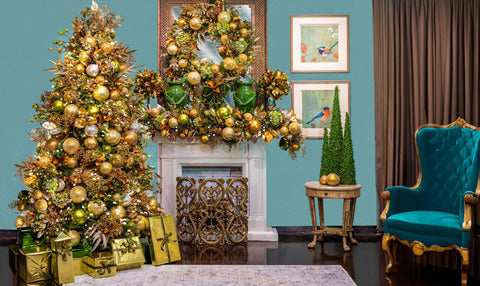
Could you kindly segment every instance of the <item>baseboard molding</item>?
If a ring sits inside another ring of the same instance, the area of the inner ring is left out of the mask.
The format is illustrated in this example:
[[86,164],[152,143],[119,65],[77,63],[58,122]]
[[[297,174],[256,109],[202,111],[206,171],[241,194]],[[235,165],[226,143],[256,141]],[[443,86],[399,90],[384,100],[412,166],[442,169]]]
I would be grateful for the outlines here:
[[4,245],[15,244],[17,239],[17,230],[0,230],[0,245]]
[[[312,240],[312,226],[273,226],[276,228],[279,235],[279,241],[307,241]],[[353,236],[359,241],[377,241],[381,239],[381,234],[377,233],[377,226],[354,226]],[[341,241],[341,237],[336,235],[325,235],[325,241]]]

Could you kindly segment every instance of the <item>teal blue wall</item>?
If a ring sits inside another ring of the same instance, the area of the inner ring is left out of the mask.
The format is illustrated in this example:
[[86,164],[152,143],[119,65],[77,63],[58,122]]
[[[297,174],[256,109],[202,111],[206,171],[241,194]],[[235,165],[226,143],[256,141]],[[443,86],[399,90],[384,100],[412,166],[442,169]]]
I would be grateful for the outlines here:
[[[1,56],[0,77],[1,94],[0,117],[1,134],[0,141],[0,229],[13,229],[16,215],[7,206],[24,186],[19,179],[14,178],[16,169],[13,165],[34,154],[35,144],[29,140],[27,132],[38,126],[29,122],[33,115],[32,104],[39,101],[42,91],[50,89],[50,73],[42,71],[50,66],[49,60],[55,60],[58,55],[48,50],[52,41],[58,38],[57,31],[70,27],[74,14],[89,5],[92,1],[36,1],[32,0],[16,1],[2,0],[0,15],[1,39],[0,52]],[[373,70],[371,4],[369,0],[303,1],[270,0],[268,8],[269,44],[269,62],[272,67],[289,71],[289,14],[350,14],[350,73],[340,74],[293,74],[291,80],[351,80],[352,117],[353,136],[356,152],[357,179],[364,187],[362,195],[358,202],[356,224],[365,225],[375,225],[374,156],[373,88]],[[307,143],[308,154],[297,161],[290,160],[286,152],[280,151],[276,142],[268,146],[268,225],[310,225],[308,208],[303,187],[304,182],[317,179],[322,140],[312,140]],[[117,30],[118,38],[125,41],[131,48],[136,50],[137,64],[143,64],[150,69],[155,69],[157,60],[157,1],[102,0],[113,12],[124,17],[123,26]],[[340,203],[334,202],[326,206],[327,224],[340,224]],[[152,143],[147,150],[155,158],[158,152]],[[290,96],[279,103],[283,107],[290,107]],[[156,165],[156,161],[151,159],[150,164]]]

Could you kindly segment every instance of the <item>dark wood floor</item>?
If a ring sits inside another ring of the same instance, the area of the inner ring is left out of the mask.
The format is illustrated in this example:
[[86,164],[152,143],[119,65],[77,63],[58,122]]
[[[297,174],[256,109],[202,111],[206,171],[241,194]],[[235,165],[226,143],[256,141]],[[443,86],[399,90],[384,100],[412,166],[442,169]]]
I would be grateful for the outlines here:
[[[401,264],[398,272],[387,278],[384,273],[384,256],[379,242],[361,242],[349,253],[345,253],[340,242],[331,241],[317,244],[316,249],[307,249],[307,241],[297,239],[296,241],[282,241],[274,243],[251,242],[247,244],[224,247],[213,247],[209,246],[195,247],[188,245],[181,245],[182,259],[180,263],[187,264],[275,264],[298,265],[309,265],[338,264],[343,266],[358,285],[372,286],[379,285],[416,285],[420,286],[427,285],[458,285],[460,280],[460,274],[457,270],[439,269],[430,269],[419,266]],[[10,269],[8,265],[8,246],[0,246],[0,276],[2,280],[1,285],[12,285]],[[469,285],[480,285],[479,281],[470,280]]]

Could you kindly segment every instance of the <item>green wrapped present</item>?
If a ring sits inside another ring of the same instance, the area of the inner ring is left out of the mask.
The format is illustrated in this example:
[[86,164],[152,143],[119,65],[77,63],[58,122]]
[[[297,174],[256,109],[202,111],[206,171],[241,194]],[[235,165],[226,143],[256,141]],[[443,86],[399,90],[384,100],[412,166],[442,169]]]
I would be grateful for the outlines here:
[[45,247],[37,247],[36,249],[32,248],[28,248],[28,250],[19,249],[18,264],[18,270],[19,278],[26,283],[30,283],[53,279],[52,278],[51,271],[51,250]]
[[115,257],[116,267],[117,265],[117,271],[141,267],[145,263],[145,259],[140,242],[138,237],[134,237],[132,238],[127,238],[115,239],[111,241],[111,245],[112,251]]
[[160,265],[181,260],[180,252],[175,225],[174,215],[163,215],[165,216],[151,217],[149,218],[151,234],[149,238],[151,258],[152,260],[152,265]]
[[17,240],[18,248],[24,250],[31,248],[34,250],[38,247],[42,247],[45,246],[45,236],[41,236],[43,237],[37,239],[35,234],[31,228],[21,228],[17,230]]
[[86,273],[95,278],[100,278],[114,276],[116,275],[115,256],[109,252],[99,252],[84,257],[82,260],[82,270]]
[[72,252],[73,258],[81,258],[86,256],[91,252],[91,248],[90,246],[86,247],[82,245],[78,245],[72,248]]
[[58,284],[62,284],[74,282],[74,271],[71,238],[67,235],[65,233],[61,232],[57,238],[51,242],[51,246],[53,254],[52,259],[52,270],[55,282]]

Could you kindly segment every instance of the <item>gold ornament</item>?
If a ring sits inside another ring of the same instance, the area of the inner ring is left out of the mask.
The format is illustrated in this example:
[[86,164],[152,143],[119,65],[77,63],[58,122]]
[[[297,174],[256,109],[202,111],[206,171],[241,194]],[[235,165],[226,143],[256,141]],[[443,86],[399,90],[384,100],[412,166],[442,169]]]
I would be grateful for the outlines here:
[[284,126],[280,128],[279,132],[281,136],[287,136],[289,133],[289,129],[286,127]]
[[130,166],[132,166],[135,162],[135,161],[134,157],[128,157],[126,161],[126,164]]
[[173,117],[169,119],[168,125],[172,128],[176,128],[178,126],[178,122],[176,118]]
[[206,143],[204,144],[208,143],[209,139],[209,136],[207,135],[202,135],[200,139],[202,143]]
[[252,134],[250,132],[246,131],[245,130],[244,136],[245,140],[250,140],[252,136]]
[[95,38],[92,36],[87,36],[85,39],[86,43],[92,48],[95,47],[96,43],[97,43]]
[[138,217],[137,215],[136,229],[140,231],[143,231],[147,229],[149,225],[148,221],[144,216],[140,215]]
[[89,137],[85,139],[84,144],[87,149],[94,149],[98,146],[98,142],[96,138],[92,137]]
[[78,107],[74,104],[70,104],[66,106],[64,110],[64,114],[67,118],[72,119],[77,117],[78,115]]
[[26,206],[24,203],[19,203],[17,206],[18,211],[21,212],[25,210]]
[[319,180],[320,184],[325,185],[327,185],[327,176],[325,175],[323,176],[321,176]]
[[121,95],[119,91],[116,89],[115,89],[111,91],[110,94],[110,99],[114,100],[118,100],[119,99]]
[[294,151],[296,151],[300,150],[300,145],[296,143],[294,143],[291,145],[291,149]]
[[79,74],[83,74],[85,71],[85,66],[82,64],[77,64],[74,69],[75,73]]
[[51,163],[52,162],[50,157],[48,156],[42,156],[38,159],[38,163],[41,168],[45,169],[49,167]]
[[326,181],[328,185],[334,186],[339,185],[340,181],[340,177],[338,175],[334,173],[331,173],[327,175],[327,177]]
[[122,195],[119,193],[115,193],[112,197],[115,202],[121,202],[122,200]]
[[187,67],[188,63],[188,61],[184,59],[180,59],[179,61],[179,65],[182,69],[183,68]]
[[71,242],[72,246],[75,246],[80,242],[81,238],[79,233],[75,230],[71,230],[67,232],[67,235],[71,238]]
[[190,84],[195,85],[199,84],[201,80],[201,78],[200,74],[196,71],[192,71],[187,75],[187,79]]
[[46,211],[48,207],[48,204],[46,200],[44,199],[40,199],[36,201],[35,202],[35,208],[37,211],[42,213]]
[[57,189],[54,191],[59,192],[63,191],[63,190],[65,187],[65,183],[63,179],[58,179]]
[[76,209],[73,213],[72,217],[74,221],[78,224],[83,224],[85,223],[87,219],[87,215],[85,211],[82,209]]
[[95,115],[98,114],[100,110],[99,109],[97,106],[92,105],[92,107],[91,105],[88,109],[88,113],[91,115]]
[[95,83],[96,83],[100,85],[104,85],[107,81],[103,75],[100,75],[95,78]]
[[90,56],[88,52],[82,51],[81,53],[80,51],[78,58],[81,63],[85,65],[87,65],[90,61]]
[[181,19],[178,21],[178,25],[181,27],[183,27],[186,23],[185,19],[181,18],[183,19]]
[[114,129],[109,129],[107,132],[107,133],[104,138],[107,143],[113,146],[118,144],[121,140],[121,134],[117,131]]
[[102,42],[100,46],[101,49],[103,53],[108,54],[112,52],[114,48],[114,44],[111,42]]
[[189,116],[185,114],[180,114],[178,118],[178,122],[179,124],[184,126],[188,124],[189,120]]
[[195,109],[191,109],[189,113],[190,117],[195,118],[199,116],[197,115],[199,115],[197,110]]
[[121,155],[120,154],[116,154],[112,156],[111,162],[112,166],[116,168],[120,168],[123,164],[123,159]]
[[94,124],[92,125],[90,125],[86,127],[84,131],[85,135],[90,136],[96,136],[98,133],[98,126]]
[[152,108],[150,108],[148,112],[150,116],[154,118],[160,115],[160,110],[161,112],[160,108],[156,107]]
[[245,120],[247,121],[251,121],[253,119],[253,115],[249,113],[246,113],[243,115]]
[[102,85],[101,85],[97,87],[96,87],[93,92],[93,96],[96,100],[101,101],[103,101],[109,98],[109,92],[108,88]]
[[229,127],[225,127],[222,131],[222,133],[221,133],[224,140],[229,141],[231,141],[234,137],[235,132],[234,132],[233,128]]
[[103,162],[100,166],[100,172],[105,175],[109,175],[112,172],[113,168],[112,164],[109,162]]
[[45,145],[45,149],[48,151],[52,151],[56,150],[59,143],[58,139],[52,138],[48,140]]
[[229,12],[223,11],[219,13],[217,17],[218,22],[223,23],[229,23],[231,20],[231,16]]
[[99,73],[99,68],[97,64],[91,64],[87,66],[86,71],[87,75],[89,75],[91,77],[96,77]]
[[38,190],[35,190],[33,193],[33,198],[36,200],[38,200],[42,198],[43,196],[43,195],[42,191]]
[[248,56],[247,55],[242,53],[242,54],[239,55],[239,61],[243,63],[247,61],[248,60]]
[[75,203],[82,203],[87,197],[87,193],[85,189],[81,186],[74,186],[70,191],[70,196],[71,200]]
[[75,138],[69,137],[71,138],[67,138],[63,143],[63,148],[66,153],[71,155],[72,154],[73,154],[79,149],[80,145],[79,141]]
[[37,176],[34,174],[30,174],[26,176],[23,181],[26,186],[29,187],[30,187],[37,183]]
[[104,202],[96,203],[98,202],[93,201],[89,201],[87,207],[90,213],[91,212],[94,216],[98,216],[100,215],[104,212],[104,208],[105,206]]
[[241,28],[243,29],[240,29],[240,33],[242,37],[243,37],[247,36],[248,32],[249,31],[245,28]]
[[229,36],[226,34],[225,34],[221,36],[220,39],[223,44],[226,44],[229,40]]
[[66,161],[68,167],[72,169],[76,167],[78,163],[77,159],[73,157],[71,157],[67,159],[67,163]]
[[112,207],[110,210],[110,211],[114,218],[118,220],[124,217],[126,213],[126,212],[123,206],[119,205],[115,207]]
[[167,47],[167,51],[169,55],[174,55],[178,52],[178,48],[175,44],[171,44]]
[[213,74],[218,74],[220,71],[220,67],[216,64],[212,64],[211,67],[210,67]]
[[201,19],[197,17],[194,17],[190,19],[189,23],[190,27],[194,30],[199,30],[201,28],[202,24],[202,23]]
[[124,140],[130,145],[134,145],[136,144],[138,140],[138,136],[136,132],[133,130],[129,130],[124,133]]
[[237,24],[233,22],[229,24],[229,27],[232,31],[233,30],[237,29]]
[[292,122],[291,124],[290,122],[289,128],[289,132],[295,135],[295,134],[299,134],[300,133],[302,129],[300,124],[297,122]]
[[260,122],[256,120],[251,120],[249,124],[249,128],[250,132],[254,133],[252,134],[258,133],[261,129],[262,127]]
[[149,198],[148,205],[150,209],[155,209],[158,205],[158,203],[156,199],[152,198],[150,200]]
[[25,224],[25,222],[23,218],[19,217],[15,220],[15,224],[16,228],[22,228]]
[[64,106],[64,105],[63,101],[59,100],[55,100],[57,101],[54,101],[53,106],[53,108],[57,110],[61,110]]
[[236,65],[236,63],[234,59],[230,57],[226,57],[228,58],[225,58],[223,62],[224,68],[228,70],[232,70],[235,69]]

